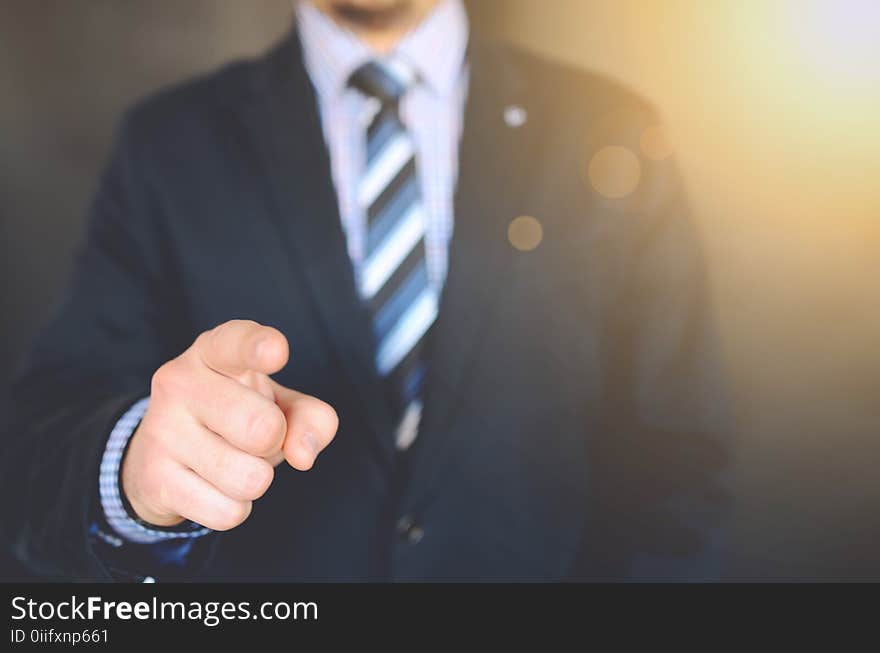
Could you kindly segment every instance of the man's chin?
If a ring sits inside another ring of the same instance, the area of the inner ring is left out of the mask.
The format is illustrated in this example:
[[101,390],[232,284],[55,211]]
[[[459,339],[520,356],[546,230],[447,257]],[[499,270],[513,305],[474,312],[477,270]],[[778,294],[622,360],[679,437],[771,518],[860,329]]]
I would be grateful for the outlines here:
[[357,28],[374,30],[379,29],[385,29],[400,24],[409,22],[413,9],[413,3],[409,0],[368,1],[360,0],[336,0],[330,4],[330,9],[337,20]]

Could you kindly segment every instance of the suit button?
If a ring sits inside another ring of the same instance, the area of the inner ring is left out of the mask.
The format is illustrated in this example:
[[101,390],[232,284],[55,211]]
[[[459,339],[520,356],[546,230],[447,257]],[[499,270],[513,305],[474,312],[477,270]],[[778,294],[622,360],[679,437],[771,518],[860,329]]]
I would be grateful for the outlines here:
[[412,544],[417,544],[424,538],[424,530],[415,520],[411,515],[405,515],[397,522],[397,532],[402,541]]

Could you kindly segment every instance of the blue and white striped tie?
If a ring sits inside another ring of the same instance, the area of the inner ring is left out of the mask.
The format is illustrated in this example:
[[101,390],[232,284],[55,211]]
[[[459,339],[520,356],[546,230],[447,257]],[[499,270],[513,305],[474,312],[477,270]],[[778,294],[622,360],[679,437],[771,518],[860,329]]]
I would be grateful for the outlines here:
[[426,219],[417,174],[414,144],[399,116],[399,100],[415,77],[410,70],[398,64],[384,65],[371,61],[352,74],[351,85],[367,96],[376,99],[379,107],[367,130],[367,159],[364,173],[358,187],[358,200],[367,217],[366,250],[359,281],[361,296],[370,308],[376,345],[376,367],[381,376],[387,380],[391,400],[398,420],[397,443],[398,449],[407,449],[415,438],[421,413],[421,392],[426,370],[423,347],[438,312],[438,291],[429,283],[425,247]]

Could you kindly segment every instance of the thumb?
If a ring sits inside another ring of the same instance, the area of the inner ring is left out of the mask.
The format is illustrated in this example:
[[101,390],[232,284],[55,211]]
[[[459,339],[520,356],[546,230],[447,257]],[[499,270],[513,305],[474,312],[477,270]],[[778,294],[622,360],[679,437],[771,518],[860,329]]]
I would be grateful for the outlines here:
[[277,372],[285,366],[289,357],[289,345],[284,335],[276,329],[249,320],[231,320],[201,335],[196,341],[195,348],[202,362],[211,369],[219,373],[232,378],[239,377],[249,372],[268,375]]

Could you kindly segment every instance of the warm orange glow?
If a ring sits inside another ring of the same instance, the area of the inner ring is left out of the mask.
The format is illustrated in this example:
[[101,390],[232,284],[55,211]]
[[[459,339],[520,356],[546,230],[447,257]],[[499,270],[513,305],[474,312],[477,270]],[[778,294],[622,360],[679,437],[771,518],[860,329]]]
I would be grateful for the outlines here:
[[[777,554],[783,568],[794,550],[809,547],[815,569],[839,554],[840,568],[854,569],[850,543],[877,536],[864,528],[867,513],[877,513],[876,465],[880,352],[880,0],[504,0],[509,30],[520,44],[625,82],[648,98],[662,114],[707,253],[708,271],[738,424],[736,526],[733,549],[763,561]],[[638,143],[626,142],[646,170],[651,168],[656,134],[648,133]],[[612,137],[590,148],[623,145]]]
[[650,159],[657,161],[663,160],[669,157],[674,153],[674,149],[668,129],[662,125],[653,125],[645,129],[640,138],[641,153]]
[[[687,0],[592,2],[574,0],[534,3],[518,0],[510,13],[519,42],[624,81],[649,98],[660,110],[696,207],[714,220],[754,221],[762,225],[833,220],[839,230],[848,219],[868,220],[880,224],[880,0]],[[668,148],[655,133],[647,133],[636,152],[643,164]]]
[[[855,410],[852,397],[872,395],[871,410],[876,412],[876,378],[880,363],[880,36],[880,0],[614,0],[587,2],[580,0],[504,0],[511,4],[509,31],[520,44],[620,80],[637,90],[660,110],[665,139],[656,131],[643,132],[638,143],[627,143],[642,169],[652,166],[654,156],[672,147],[707,249],[723,341],[730,358],[732,382],[752,406],[786,405],[795,411],[829,410],[828,387],[851,389],[839,403],[839,416],[817,431],[817,440],[839,432]],[[619,183],[627,166],[605,165],[601,156],[590,175],[590,159],[604,148],[624,145],[610,137],[585,155],[584,182],[613,196],[623,195],[627,185]],[[752,424],[754,435],[772,440],[779,434],[770,421]]]

